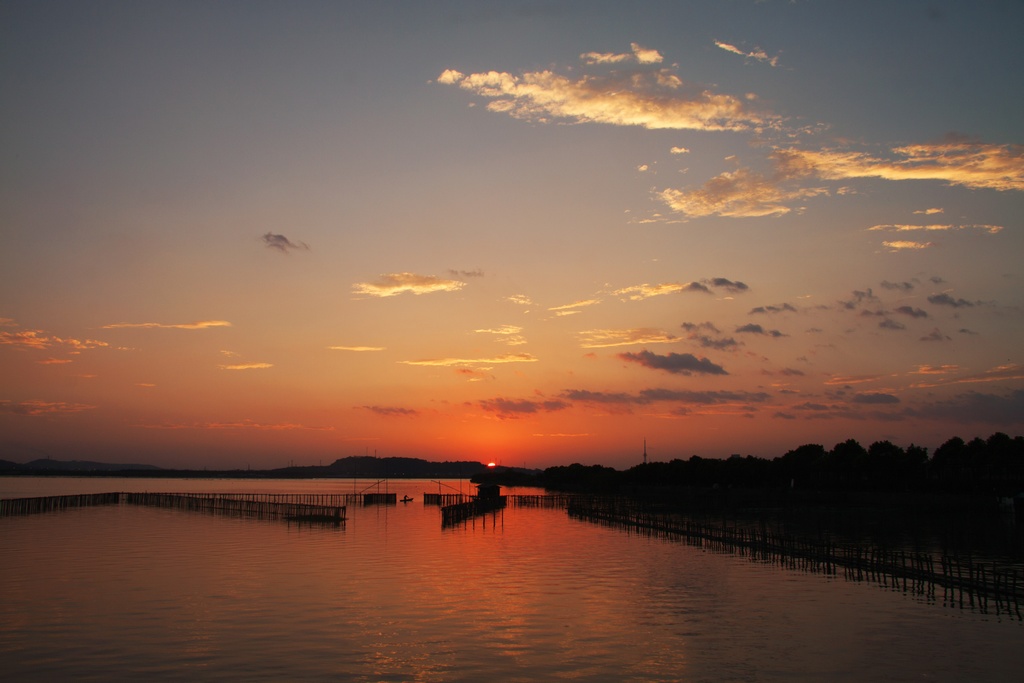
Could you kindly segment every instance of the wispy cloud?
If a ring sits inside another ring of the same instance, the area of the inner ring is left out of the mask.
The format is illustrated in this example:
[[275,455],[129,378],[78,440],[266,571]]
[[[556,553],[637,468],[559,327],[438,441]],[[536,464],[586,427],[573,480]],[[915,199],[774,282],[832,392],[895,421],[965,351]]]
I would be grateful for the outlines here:
[[637,353],[629,352],[618,354],[618,358],[629,362],[633,362],[648,368],[665,371],[674,374],[687,375],[701,374],[710,375],[728,375],[725,369],[706,358],[700,358],[688,353],[669,353],[665,355],[660,355],[644,350]]
[[321,431],[334,431],[334,426],[315,427],[294,423],[263,423],[248,419],[238,421],[228,422],[212,422],[185,424],[179,423],[160,423],[139,425],[145,428],[159,430],[245,430],[268,431],[293,431],[298,430]]
[[925,364],[924,365],[920,365],[914,370],[910,374],[936,375],[943,375],[952,373],[961,370],[960,366],[953,364],[945,364],[937,366]]
[[361,407],[383,417],[417,417],[420,413],[418,410],[401,407],[366,405]]
[[919,250],[932,248],[937,245],[933,242],[921,242],[905,240],[896,240],[894,241],[883,241],[883,245],[893,251],[914,250]]
[[769,330],[758,324],[754,323],[749,323],[736,328],[736,333],[741,333],[752,334],[777,338],[787,336],[779,330]]
[[562,397],[568,400],[588,403],[634,405],[643,405],[660,402],[672,402],[686,404],[709,405],[727,403],[762,403],[770,400],[770,395],[765,392],[727,391],[694,391],[654,388],[643,390],[635,394],[624,392],[605,392],[575,389],[563,391]]
[[894,309],[895,314],[896,313],[914,318],[925,318],[929,317],[928,313],[922,309],[909,306],[900,306]]
[[719,350],[731,349],[736,347],[740,344],[731,337],[723,337],[720,330],[711,323],[707,322],[697,324],[685,322],[680,326],[688,332],[686,339],[697,342],[702,348],[711,348]]
[[889,180],[938,180],[972,189],[1024,190],[1024,145],[1003,145],[956,141],[931,144],[908,145],[891,148],[892,158],[884,158],[861,152],[830,149],[816,150],[781,149],[774,154],[776,160],[793,173],[818,176],[827,179],[879,178]]
[[657,296],[665,295],[685,291],[689,284],[672,283],[652,284],[643,283],[645,284],[630,286],[613,291],[614,295],[630,300],[637,301]]
[[639,344],[668,343],[678,341],[677,337],[659,329],[651,328],[635,328],[631,329],[603,329],[587,330],[580,333],[581,348],[604,348]]
[[643,284],[630,286],[613,291],[612,294],[626,300],[638,301],[658,296],[683,292],[695,292],[709,294],[715,289],[723,289],[731,293],[740,293],[750,290],[745,283],[721,277],[717,277],[683,283],[677,283]]
[[926,300],[935,305],[945,306],[954,308],[971,307],[975,306],[975,303],[966,300],[962,298],[956,298],[945,292],[943,293],[928,296]]
[[537,358],[527,353],[519,353],[486,358],[451,358],[429,359],[398,361],[403,364],[418,366],[438,366],[442,367],[475,366],[488,366],[500,364],[531,362],[537,362]]
[[758,129],[777,124],[777,117],[755,110],[751,98],[716,93],[709,87],[684,83],[672,69],[651,67],[661,61],[660,53],[634,45],[632,54],[621,55],[594,53],[585,53],[581,58],[586,67],[617,66],[613,71],[569,77],[550,70],[525,72],[520,75],[495,71],[467,74],[451,69],[445,70],[436,80],[442,84],[452,85],[490,99],[487,110],[505,113],[519,119],[544,122],[559,120],[582,123],[588,122],[659,129],[718,131],[737,131]]
[[422,275],[406,272],[382,275],[376,282],[368,283],[357,283],[353,285],[353,291],[357,294],[362,294],[375,297],[390,297],[405,293],[411,293],[417,295],[438,292],[449,292],[461,290],[467,284],[461,280],[444,279],[434,276]]
[[550,307],[546,310],[557,313],[555,315],[566,315],[578,313],[580,308],[584,308],[600,304],[602,300],[598,299],[589,299],[587,300],[582,300],[571,303],[553,307]]
[[245,363],[226,365],[219,365],[220,369],[235,371],[259,369],[267,369],[273,367],[273,364],[264,362],[248,362],[250,363]]
[[741,168],[734,171],[725,172],[707,181],[701,188],[690,190],[669,188],[656,192],[656,197],[675,212],[690,217],[720,216],[725,217],[752,217],[781,216],[791,212],[790,203],[807,198],[829,194],[826,188],[801,187],[792,182],[792,178],[779,174],[766,176],[748,168]]
[[480,278],[484,277],[484,273],[482,269],[468,270],[470,271],[464,270],[448,269],[448,274],[454,277],[469,278]]
[[[721,216],[726,217],[756,217],[785,215],[793,210],[792,203],[830,193],[827,187],[805,187],[808,178],[815,177],[825,180],[841,180],[861,178],[877,178],[889,180],[937,180],[974,189],[1024,190],[1024,146],[959,142],[895,146],[888,158],[863,152],[832,149],[811,150],[777,149],[771,154],[772,172],[766,175],[745,167],[725,172],[706,182],[703,187],[690,190],[669,188],[656,192],[656,197],[674,211],[689,217]],[[976,229],[994,233],[1003,229],[996,225],[954,225],[916,226],[895,224],[874,226],[878,230]],[[891,243],[892,248],[915,248],[909,244]],[[930,215],[942,212],[937,209],[929,209],[919,213]]]
[[839,386],[863,384],[878,381],[886,376],[880,375],[836,375],[825,380],[825,384],[831,386]]
[[921,231],[951,231],[978,230],[992,234],[996,234],[1003,230],[1003,226],[983,224],[968,224],[964,225],[942,224],[915,225],[913,224],[880,224],[868,228],[869,231],[894,231],[898,232]]
[[899,403],[900,399],[894,395],[881,392],[865,392],[867,393],[855,394],[850,400],[854,403],[879,405],[882,404],[892,404]]
[[580,59],[586,64],[615,64],[627,62],[634,62],[642,64],[650,64],[661,63],[663,59],[662,55],[656,50],[645,48],[634,42],[631,46],[631,53],[605,53],[589,52],[580,55]]
[[764,314],[770,314],[786,312],[797,312],[797,309],[792,305],[788,303],[782,303],[782,304],[762,306],[755,307],[747,313],[751,315]]
[[562,400],[538,400],[500,398],[488,399],[479,401],[477,405],[485,411],[493,414],[502,419],[515,419],[527,415],[545,412],[554,412],[569,408],[570,404]]
[[716,40],[714,45],[728,52],[769,64],[770,66],[775,67],[778,65],[778,56],[769,57],[763,49],[756,47],[751,51],[745,51],[731,44]]
[[522,334],[523,328],[515,325],[504,325],[497,328],[479,329],[475,330],[476,333],[487,334],[491,334],[497,336],[499,342],[512,346],[522,345],[528,342]]
[[283,253],[287,253],[293,250],[309,250],[309,246],[303,242],[292,242],[284,235],[267,232],[261,237],[266,247],[277,250]]
[[210,320],[190,323],[169,324],[153,322],[137,323],[119,323],[104,325],[102,329],[137,328],[181,329],[188,330],[197,330],[221,327],[230,327],[231,323],[226,321],[218,320]]
[[[1015,381],[1024,379],[1024,365],[1016,363],[1007,363],[979,373],[961,376],[953,376],[929,382],[923,382],[912,385],[916,388],[929,388],[953,384],[965,384],[986,383],[1008,381]],[[958,370],[957,366],[940,366],[949,370],[942,372],[922,372],[919,374],[942,375],[949,375]],[[920,366],[930,368],[931,366]]]
[[386,347],[356,346],[329,346],[328,349],[331,350],[355,352],[376,352],[385,350]]
[[88,339],[63,338],[47,334],[41,330],[25,330],[14,332],[0,332],[0,344],[33,349],[48,349],[56,347],[66,347],[75,351],[79,350],[110,347],[108,343],[103,341]]
[[46,401],[34,399],[22,401],[0,400],[0,413],[31,416],[55,415],[76,413],[96,409],[95,405],[57,401]]

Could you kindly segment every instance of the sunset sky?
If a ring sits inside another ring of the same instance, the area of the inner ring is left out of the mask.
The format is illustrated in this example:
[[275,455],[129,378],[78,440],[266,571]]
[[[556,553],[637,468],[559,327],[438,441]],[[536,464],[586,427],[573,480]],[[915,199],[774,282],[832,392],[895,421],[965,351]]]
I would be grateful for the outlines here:
[[751,455],[774,458],[801,444],[885,440],[934,448],[949,438],[1024,432],[1024,2],[705,1],[701,2],[3,2],[0,11],[0,458],[22,462],[41,457],[217,468],[315,465],[363,453],[540,467],[577,462],[625,468],[649,459]]

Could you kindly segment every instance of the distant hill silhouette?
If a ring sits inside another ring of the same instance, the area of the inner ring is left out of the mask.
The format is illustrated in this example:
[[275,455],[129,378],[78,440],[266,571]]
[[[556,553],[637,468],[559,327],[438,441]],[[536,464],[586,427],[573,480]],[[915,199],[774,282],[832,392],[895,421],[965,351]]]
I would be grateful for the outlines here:
[[164,469],[152,465],[136,464],[117,464],[75,460],[63,461],[46,458],[38,459],[22,464],[0,459],[0,470],[43,471],[82,472],[139,470],[146,471],[152,471]]
[[[416,458],[402,457],[394,457],[378,458],[370,456],[352,456],[339,459],[324,468],[326,475],[336,477],[387,478],[468,478],[488,469],[483,463],[470,461],[455,461],[433,462]],[[293,469],[309,469],[307,468],[289,468]]]

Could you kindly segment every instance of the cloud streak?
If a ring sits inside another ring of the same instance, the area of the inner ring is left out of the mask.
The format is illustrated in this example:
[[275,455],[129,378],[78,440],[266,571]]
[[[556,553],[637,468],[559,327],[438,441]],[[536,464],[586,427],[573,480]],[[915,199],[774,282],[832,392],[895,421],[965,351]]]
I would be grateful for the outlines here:
[[57,401],[46,401],[33,399],[21,401],[0,400],[0,413],[29,416],[72,414],[95,409],[95,405]]
[[725,172],[709,180],[700,188],[692,190],[669,188],[656,192],[655,196],[673,211],[694,218],[713,216],[740,218],[776,216],[781,216],[792,212],[791,202],[828,194],[828,190],[824,188],[799,187],[793,184],[791,178],[778,174],[767,176],[747,168],[741,168],[734,171]]
[[663,356],[645,350],[637,353],[628,352],[619,354],[619,358],[628,362],[632,362],[648,368],[688,376],[696,374],[713,375],[727,375],[726,370],[721,366],[714,363],[705,357],[700,358],[688,353],[670,353]]
[[487,358],[478,358],[472,359],[454,358],[429,359],[398,361],[402,364],[418,366],[450,367],[469,366],[488,366],[500,364],[531,362],[537,362],[537,358],[527,353],[511,354]]
[[795,175],[812,175],[831,180],[862,178],[876,178],[890,180],[936,180],[973,189],[992,189],[1002,191],[1024,191],[1024,146],[960,142],[908,145],[891,148],[892,158],[884,158],[861,152],[824,149],[819,151],[790,149],[777,151],[775,157],[786,170]]
[[614,65],[620,68],[607,73],[596,73],[570,77],[549,70],[525,72],[520,75],[495,71],[466,74],[449,68],[437,78],[437,83],[455,86],[491,100],[486,107],[491,111],[505,113],[517,119],[542,122],[563,121],[661,129],[714,131],[741,131],[758,129],[777,124],[777,118],[753,109],[750,98],[717,93],[706,87],[686,84],[669,68],[652,68],[661,61],[661,54],[634,44],[632,54],[585,53],[581,58],[586,67]]
[[170,329],[199,330],[221,327],[230,327],[233,325],[229,322],[220,320],[209,320],[190,323],[169,324],[153,322],[137,323],[117,323],[105,325],[101,329],[141,328]]
[[264,362],[251,362],[249,363],[245,363],[226,365],[219,365],[219,368],[223,370],[236,371],[266,369],[273,367],[273,364]]
[[271,249],[277,250],[286,254],[291,251],[296,250],[309,250],[309,246],[303,242],[293,243],[284,235],[267,232],[262,237],[265,246]]
[[564,410],[570,407],[570,404],[562,400],[546,400],[540,401],[520,399],[499,398],[480,400],[477,405],[486,412],[492,413],[501,419],[515,419],[527,415],[531,415],[544,412],[554,412]]
[[382,298],[395,296],[405,293],[410,293],[417,295],[439,292],[452,292],[460,290],[467,284],[463,281],[405,272],[381,275],[376,282],[357,283],[353,285],[353,293]]
[[714,45],[726,51],[734,54],[766,63],[773,67],[778,66],[778,56],[773,57],[769,57],[765,51],[759,47],[755,47],[753,51],[745,51],[731,44],[716,40]]
[[61,346],[68,347],[76,351],[88,349],[109,347],[108,343],[97,340],[87,339],[63,338],[46,334],[41,330],[24,330],[16,332],[0,332],[0,345],[6,345],[32,349],[48,349]]
[[580,335],[582,348],[604,348],[639,344],[670,343],[677,341],[677,337],[659,329],[648,328],[618,329],[599,329],[583,331]]

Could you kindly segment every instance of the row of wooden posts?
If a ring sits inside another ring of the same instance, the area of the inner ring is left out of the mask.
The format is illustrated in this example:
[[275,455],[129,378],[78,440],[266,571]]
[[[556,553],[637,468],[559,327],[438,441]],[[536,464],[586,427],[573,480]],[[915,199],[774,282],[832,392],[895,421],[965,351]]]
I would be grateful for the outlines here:
[[442,524],[443,528],[464,522],[474,517],[504,509],[507,504],[507,496],[486,497],[476,497],[464,502],[456,503],[441,507]]
[[58,511],[73,508],[103,505],[116,505],[120,503],[120,493],[98,493],[94,494],[77,494],[56,496],[7,499],[0,499],[0,517]]
[[928,600],[938,600],[937,592],[941,588],[944,605],[970,607],[1012,616],[1018,620],[1024,620],[1021,604],[1024,600],[1024,569],[1010,564],[978,560],[970,556],[941,554],[857,544],[839,544],[828,538],[813,539],[796,537],[767,529],[698,521],[684,516],[652,511],[627,500],[579,496],[569,502],[567,509],[571,517],[663,537],[678,539],[709,550],[738,553],[757,561],[777,564],[792,569],[843,577],[855,581],[871,581],[892,589],[925,596]]
[[82,494],[0,500],[0,516],[20,515],[56,511],[79,507],[126,504],[175,508],[196,511],[213,512],[244,516],[297,521],[341,523],[346,520],[346,507],[330,494],[228,494],[206,493],[112,493]]

